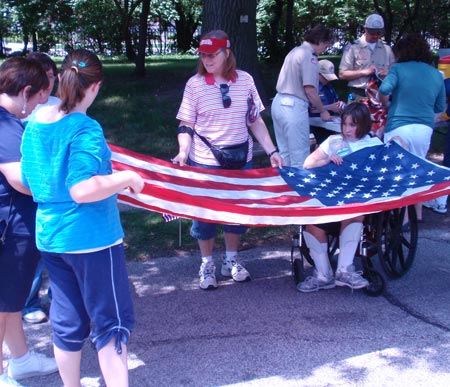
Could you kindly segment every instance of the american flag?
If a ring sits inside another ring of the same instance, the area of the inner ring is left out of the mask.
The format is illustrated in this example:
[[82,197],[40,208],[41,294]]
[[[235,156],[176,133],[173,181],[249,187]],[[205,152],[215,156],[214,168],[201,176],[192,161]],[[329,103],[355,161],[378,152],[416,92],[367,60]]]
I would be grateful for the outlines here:
[[306,170],[288,167],[279,168],[266,168],[242,171],[238,170],[210,170],[193,167],[181,167],[168,162],[111,145],[113,170],[136,170],[145,180],[144,190],[136,195],[124,190],[119,195],[119,200],[133,206],[170,215],[216,223],[241,224],[255,226],[301,224],[317,224],[346,219],[359,215],[387,210],[426,201],[450,193],[450,169],[416,157],[397,144],[392,143],[366,148],[346,156],[342,165],[338,166],[332,163],[324,167]]

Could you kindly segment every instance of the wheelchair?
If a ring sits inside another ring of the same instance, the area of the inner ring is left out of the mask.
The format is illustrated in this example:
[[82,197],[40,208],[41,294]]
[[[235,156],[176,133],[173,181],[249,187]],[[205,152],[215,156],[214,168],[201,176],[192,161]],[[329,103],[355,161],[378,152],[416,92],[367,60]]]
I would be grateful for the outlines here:
[[[394,279],[399,278],[406,274],[413,264],[417,248],[418,234],[418,225],[415,206],[409,206],[366,215],[363,222],[363,228],[355,257],[360,257],[363,275],[369,282],[369,286],[363,289],[367,294],[374,297],[379,296],[384,292],[386,285],[383,275],[376,270],[373,259],[377,255],[381,267],[388,278]],[[300,224],[298,233],[294,234],[292,239],[291,256],[292,273],[296,284],[304,280],[306,276],[305,261],[314,268],[314,263],[304,240],[303,234],[304,226]],[[331,264],[339,248],[339,235],[328,234],[328,256]]]

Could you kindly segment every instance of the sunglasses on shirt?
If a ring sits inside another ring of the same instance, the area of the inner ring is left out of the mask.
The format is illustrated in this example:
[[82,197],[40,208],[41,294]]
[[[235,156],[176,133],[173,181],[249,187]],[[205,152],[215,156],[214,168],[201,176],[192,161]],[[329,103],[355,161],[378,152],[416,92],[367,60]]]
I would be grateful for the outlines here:
[[229,85],[227,84],[220,84],[219,87],[221,93],[223,105],[224,108],[229,108],[231,105],[231,101],[232,103],[230,96],[228,95],[229,91]]

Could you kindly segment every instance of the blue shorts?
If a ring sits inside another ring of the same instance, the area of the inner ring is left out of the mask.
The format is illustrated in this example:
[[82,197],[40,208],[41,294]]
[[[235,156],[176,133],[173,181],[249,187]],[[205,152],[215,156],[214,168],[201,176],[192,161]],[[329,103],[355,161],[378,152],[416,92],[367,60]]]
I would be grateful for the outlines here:
[[[217,237],[217,224],[213,223],[199,221],[193,220],[190,232],[190,235],[194,238],[200,240],[208,240]],[[241,235],[247,231],[248,227],[240,225],[232,225],[222,224],[223,232]],[[197,163],[189,159],[188,160],[188,165],[193,166],[209,169],[223,169],[219,166],[214,166]],[[240,170],[252,169],[253,165],[253,161],[248,161]]]
[[34,236],[26,237],[7,235],[6,240],[4,245],[0,247],[0,312],[14,313],[22,310],[29,294],[37,265],[40,258],[40,253],[36,246]]
[[127,345],[130,333],[135,323],[134,311],[128,281],[123,244],[119,244],[100,251],[77,254],[62,254],[42,252],[44,263],[49,273],[52,296],[50,315],[51,324],[54,332],[54,343],[57,347],[67,351],[79,351],[90,334],[98,352],[114,337],[117,352],[121,353],[121,343]]

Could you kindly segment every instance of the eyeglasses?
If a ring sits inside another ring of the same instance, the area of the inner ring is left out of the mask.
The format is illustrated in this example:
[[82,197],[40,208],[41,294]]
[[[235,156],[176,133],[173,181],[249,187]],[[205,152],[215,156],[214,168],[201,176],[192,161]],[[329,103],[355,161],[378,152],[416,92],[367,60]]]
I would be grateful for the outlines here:
[[222,97],[223,107],[225,108],[229,108],[231,105],[232,100],[228,94],[229,90],[229,88],[228,84],[220,84],[219,86]]
[[203,59],[204,58],[206,58],[213,59],[219,55],[219,54],[223,52],[223,49],[221,49],[217,52],[212,54],[202,53],[201,52],[197,54]]

